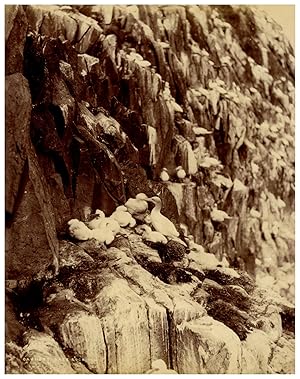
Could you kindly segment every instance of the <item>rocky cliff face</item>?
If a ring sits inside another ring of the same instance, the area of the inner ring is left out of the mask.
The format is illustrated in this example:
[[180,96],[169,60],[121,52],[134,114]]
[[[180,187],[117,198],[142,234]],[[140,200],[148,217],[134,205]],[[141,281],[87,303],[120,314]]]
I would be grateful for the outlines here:
[[[294,260],[294,54],[281,29],[256,8],[233,6],[28,6],[6,6],[6,277],[7,299],[6,309],[7,373],[142,373],[148,371],[153,361],[160,359],[179,373],[244,373],[293,372]],[[180,226],[220,262],[226,259],[231,268],[210,264],[210,255],[205,263],[194,256],[188,266],[163,263],[157,250],[144,244],[140,236],[131,230],[119,237],[107,248],[92,241],[82,242],[71,240],[67,233],[67,221],[73,218],[84,219],[86,208],[101,209],[109,216],[118,205],[140,192],[160,196],[163,203],[162,211],[180,230]],[[211,210],[216,206],[231,217],[223,223],[211,218]],[[182,165],[187,175],[186,180],[178,180],[175,168]],[[162,183],[159,176],[163,167],[168,169],[170,180]]]

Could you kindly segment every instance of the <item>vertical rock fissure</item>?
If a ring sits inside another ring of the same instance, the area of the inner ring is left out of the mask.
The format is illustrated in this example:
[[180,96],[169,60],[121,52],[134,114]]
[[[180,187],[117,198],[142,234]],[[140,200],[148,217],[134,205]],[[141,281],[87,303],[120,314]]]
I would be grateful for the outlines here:
[[152,356],[152,350],[151,333],[151,329],[152,329],[150,324],[150,320],[149,307],[146,303],[145,305],[147,314],[148,328],[149,347],[150,366],[151,368]]
[[169,363],[171,369],[174,369],[173,359],[175,358],[173,355],[174,351],[173,350],[173,318],[170,310],[168,309],[166,309],[167,318],[168,330],[168,345],[167,347]]
[[106,367],[105,368],[105,374],[109,373],[108,372],[109,359],[108,356],[109,355],[108,352],[108,344],[106,338],[103,322],[102,324],[101,322],[102,326],[102,330],[103,338],[105,346],[105,352],[106,356],[105,363]]

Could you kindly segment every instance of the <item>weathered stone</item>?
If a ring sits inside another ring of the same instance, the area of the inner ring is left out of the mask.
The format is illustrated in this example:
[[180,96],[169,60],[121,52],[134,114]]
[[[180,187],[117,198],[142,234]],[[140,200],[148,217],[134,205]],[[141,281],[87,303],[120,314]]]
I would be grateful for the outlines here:
[[50,35],[54,37],[62,37],[75,43],[77,49],[80,53],[84,53],[99,40],[102,30],[99,26],[96,21],[79,13],[72,12],[69,14],[63,11],[62,12],[58,6],[45,6],[31,5],[27,7],[26,11],[29,23],[35,31],[40,31],[45,35]]
[[236,374],[241,372],[241,344],[236,334],[221,323],[209,317],[203,317],[199,319],[183,323],[177,326],[177,344],[176,369],[179,373],[200,374],[209,374],[213,373],[224,374]]
[[108,362],[107,373],[142,373],[150,368],[150,351],[143,346],[149,346],[148,318],[144,301],[136,294],[132,291],[125,280],[121,279],[116,279],[100,292],[96,302],[97,312],[102,322],[107,349]]
[[28,25],[26,15],[23,9],[23,5],[5,5],[5,39],[6,43],[5,56],[5,74],[8,75],[13,74],[18,72],[21,73],[23,72],[23,53],[27,30]]
[[28,83],[21,73],[6,76],[5,87],[5,95],[6,136],[6,157],[5,155],[7,173],[6,178],[6,212],[12,217],[17,208],[17,198],[20,201],[21,192],[26,180],[26,175],[28,175],[28,166],[26,150],[29,140],[29,130],[31,110],[31,98]]
[[22,358],[23,352],[22,348],[15,343],[13,342],[8,342],[5,346],[5,373],[8,374],[29,374],[30,372],[24,367],[24,363]]
[[37,374],[58,374],[62,373],[67,374],[73,374],[75,373],[59,345],[50,335],[32,330],[25,335],[25,345],[22,354],[22,359],[24,363],[24,366],[29,372]]
[[268,337],[267,334],[259,330],[255,330],[250,334],[249,334],[244,342],[244,348],[248,350],[254,357],[258,365],[259,371],[258,373],[270,373],[269,368],[268,362],[271,355],[271,341]]
[[90,371],[101,374],[106,372],[106,364],[107,360],[106,353],[106,347],[100,320],[96,316],[81,312],[69,313],[59,328],[60,332],[60,336],[63,346],[72,350],[73,354],[82,360],[87,366]]
[[40,200],[45,198],[43,189],[39,194],[34,187],[33,181],[29,179],[24,187],[21,201],[15,216],[15,220],[7,230],[6,237],[6,273],[8,279],[31,279],[38,275],[43,275],[47,269],[54,261],[54,256],[57,252],[58,242],[56,239],[55,229],[51,228],[51,220],[45,220],[47,214],[43,214],[43,209],[40,204]]
[[253,354],[245,345],[245,341],[242,341],[241,345],[242,357],[242,369],[241,374],[260,374],[264,373],[260,370],[259,363],[257,360],[256,355]]
[[85,250],[74,244],[70,242],[64,241],[60,241],[59,246],[59,252],[58,259],[60,268],[61,267],[71,267],[74,269],[86,264],[88,265],[93,263],[94,261],[92,257],[85,252]]
[[276,346],[272,352],[272,358],[269,363],[270,368],[272,369],[274,373],[278,373],[295,374],[295,347],[294,340],[290,340],[282,336],[277,343]]
[[18,341],[25,330],[25,327],[21,324],[17,318],[16,311],[15,307],[12,301],[12,300],[8,294],[6,294],[5,299],[5,337],[6,343],[9,342],[14,341]]
[[163,359],[168,365],[169,359],[170,344],[169,333],[169,328],[168,317],[166,309],[162,306],[156,303],[153,299],[143,296],[143,300],[146,302],[148,321],[149,325],[148,325],[150,337],[150,356],[152,362],[157,359]]

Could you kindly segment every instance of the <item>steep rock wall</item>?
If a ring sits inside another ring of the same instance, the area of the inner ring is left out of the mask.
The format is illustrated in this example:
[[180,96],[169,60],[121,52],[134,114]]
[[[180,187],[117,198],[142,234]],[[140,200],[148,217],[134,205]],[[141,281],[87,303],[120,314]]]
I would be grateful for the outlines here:
[[[45,280],[54,280],[62,268],[59,241],[66,238],[66,222],[71,218],[84,218],[84,207],[99,208],[109,214],[129,197],[143,191],[148,195],[160,194],[163,201],[163,211],[176,225],[185,224],[196,240],[221,261],[225,256],[232,267],[245,270],[264,286],[275,287],[293,303],[293,285],[294,237],[292,232],[294,199],[294,64],[293,51],[278,27],[259,11],[248,7],[210,6],[144,6],[97,6],[10,6],[6,8],[6,160],[7,164],[6,191],[6,281],[8,290],[26,299],[33,283],[38,283],[36,292]],[[116,276],[102,271],[100,278],[107,286],[96,287],[98,301],[91,306],[96,317],[81,313],[82,302],[88,300],[75,293],[75,303],[56,305],[42,317],[37,310],[47,299],[41,293],[29,312],[29,319],[21,322],[51,336],[32,333],[19,355],[33,354],[36,341],[61,349],[54,340],[49,343],[45,340],[54,337],[66,351],[72,351],[71,368],[60,350],[56,354],[59,365],[37,367],[30,358],[24,371],[45,372],[57,369],[63,372],[144,372],[157,357],[179,372],[212,372],[218,368],[219,372],[265,372],[276,366],[271,354],[259,358],[256,368],[252,367],[254,347],[246,348],[243,341],[235,350],[232,346],[239,340],[216,310],[222,303],[211,304],[209,313],[219,321],[202,319],[206,311],[186,299],[170,301],[163,290],[159,298],[148,295],[157,287],[148,268],[140,268],[143,260],[135,259],[134,268],[121,267]],[[224,224],[211,221],[210,212],[215,203],[233,217]],[[205,349],[211,344],[211,351],[219,351],[219,344],[230,347],[217,366]],[[83,330],[86,316],[92,325],[101,323],[102,332],[91,341],[90,330]],[[115,299],[113,288],[123,289],[129,303],[136,304],[131,312],[122,298]],[[199,170],[193,173],[191,156],[180,148],[184,145],[194,150]],[[181,164],[190,178],[179,183],[174,170]],[[59,316],[52,326],[42,320],[51,318],[57,309],[63,309],[68,317]],[[206,323],[212,325],[207,344],[200,348],[198,336],[207,333]],[[167,167],[171,177],[170,183],[160,183],[159,177],[162,167]],[[140,269],[145,276],[129,290],[130,284]],[[214,332],[222,327],[229,342],[219,340]],[[132,244],[128,252],[124,240],[119,250],[132,258]],[[137,358],[141,346],[151,346],[150,352],[143,348],[145,356]],[[79,259],[81,266],[94,259],[89,255]],[[207,164],[207,158],[219,159],[217,167]],[[124,359],[129,336],[133,346]],[[10,311],[8,319],[18,324],[14,312]],[[290,326],[290,310],[282,316]],[[76,286],[86,285],[84,274]],[[71,302],[69,293],[59,301]],[[12,361],[20,358],[13,348]],[[244,331],[233,330],[243,340]],[[218,301],[223,302],[224,292],[220,290]],[[215,298],[217,289],[207,286]],[[75,328],[83,340],[76,341]],[[285,339],[279,347],[289,348]],[[193,341],[193,346],[185,348],[187,341]],[[72,281],[67,274],[67,290]],[[96,273],[92,271],[89,278],[94,280]],[[20,336],[24,328],[19,324]]]

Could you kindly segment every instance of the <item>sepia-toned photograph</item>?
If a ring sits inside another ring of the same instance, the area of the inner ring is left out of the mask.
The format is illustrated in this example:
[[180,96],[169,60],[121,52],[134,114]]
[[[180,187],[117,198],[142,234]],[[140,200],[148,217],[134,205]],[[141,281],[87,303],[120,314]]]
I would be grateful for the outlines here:
[[5,333],[3,365],[6,374],[295,374],[295,5],[174,5],[145,3],[137,5],[69,5],[4,5],[5,13],[5,304]]

